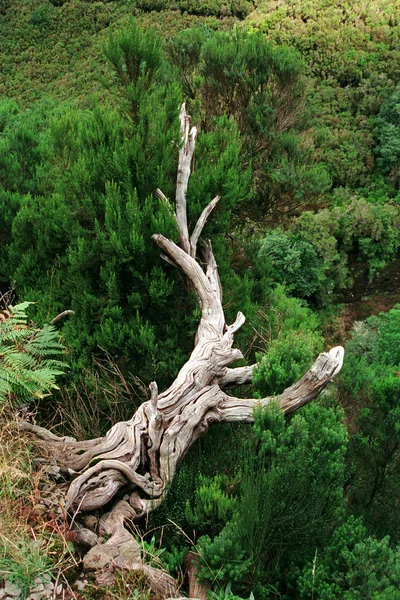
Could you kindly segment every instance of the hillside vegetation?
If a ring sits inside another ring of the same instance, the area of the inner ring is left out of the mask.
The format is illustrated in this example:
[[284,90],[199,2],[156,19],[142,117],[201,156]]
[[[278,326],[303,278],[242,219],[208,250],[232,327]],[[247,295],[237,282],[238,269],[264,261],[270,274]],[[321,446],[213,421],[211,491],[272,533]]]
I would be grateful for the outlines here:
[[[254,426],[216,426],[189,451],[164,502],[137,531],[148,560],[178,577],[187,549],[196,552],[201,580],[208,583],[210,600],[240,599],[389,600],[400,599],[399,501],[400,497],[400,328],[398,294],[394,288],[400,241],[400,2],[257,1],[131,0],[100,2],[73,0],[0,0],[0,289],[4,295],[0,323],[1,478],[0,575],[26,598],[51,577],[63,592],[76,583],[81,568],[67,518],[39,499],[58,467],[29,483],[23,474],[45,464],[22,435],[14,444],[16,410],[25,417],[34,409],[39,424],[56,426],[59,432],[81,438],[102,436],[116,420],[128,419],[147,397],[150,380],[165,390],[189,356],[199,317],[196,298],[175,268],[161,260],[151,235],[159,232],[177,242],[178,232],[172,208],[180,143],[179,112],[183,100],[199,131],[188,195],[189,224],[192,229],[201,212],[217,194],[222,196],[203,234],[212,239],[224,293],[224,312],[231,323],[240,309],[248,319],[235,340],[246,356],[240,365],[258,361],[250,392],[255,398],[279,394],[304,374],[319,352],[331,344],[346,343],[346,358],[341,376],[318,400],[286,420],[276,405],[256,413]],[[140,576],[122,573],[107,587],[101,577],[75,593],[81,598],[153,597]],[[343,303],[377,293],[389,311],[343,327]],[[38,547],[43,548],[43,562],[38,561]],[[18,540],[11,539],[16,521]],[[68,314],[46,325],[65,310]]]

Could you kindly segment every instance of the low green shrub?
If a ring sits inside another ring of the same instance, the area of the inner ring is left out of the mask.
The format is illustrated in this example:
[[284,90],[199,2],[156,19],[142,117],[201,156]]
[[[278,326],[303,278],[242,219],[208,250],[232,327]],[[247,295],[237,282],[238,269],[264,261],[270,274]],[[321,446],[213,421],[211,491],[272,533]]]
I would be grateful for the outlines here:
[[315,600],[358,600],[364,598],[370,600],[400,600],[400,549],[391,547],[388,536],[380,540],[368,536],[361,520],[350,516],[339,528],[335,530],[330,543],[321,550],[315,552],[314,560],[304,567],[302,571],[295,574],[296,586],[300,594],[296,597],[307,600],[311,597]]
[[30,24],[39,27],[45,27],[49,25],[51,21],[48,13],[45,6],[40,6],[34,10],[31,14],[29,21]]
[[254,372],[253,383],[256,391],[256,395],[260,398],[271,395],[277,395],[301,378],[310,367],[313,361],[322,350],[323,346],[323,337],[317,332],[294,331],[289,333],[280,333],[277,338],[271,341],[265,355],[257,354],[258,365]]
[[284,283],[291,294],[324,305],[332,303],[340,293],[351,288],[355,278],[361,271],[367,271],[369,283],[385,266],[396,258],[400,243],[400,211],[396,204],[389,202],[370,202],[361,197],[356,196],[340,205],[314,212],[306,211],[294,220],[286,232],[279,230],[270,231],[261,241],[258,259],[260,270],[268,277],[279,283]]
[[400,364],[399,343],[399,327],[400,305],[389,311],[369,318],[364,322],[355,324],[351,340],[346,344],[346,357],[342,371],[338,380],[340,397],[348,412],[354,430],[350,439],[348,458],[350,486],[347,493],[352,511],[358,515],[362,515],[369,532],[381,538],[389,534],[394,542],[399,542],[399,528],[400,524],[398,512],[393,506],[392,498],[397,497],[400,490],[400,430],[399,426],[400,404],[400,387],[399,370]]
[[137,7],[144,11],[155,11],[178,10],[190,14],[202,16],[216,16],[220,17],[233,16],[243,20],[253,9],[253,2],[245,0],[205,0],[201,2],[194,0],[138,0]]
[[347,444],[347,433],[341,422],[342,413],[335,408],[312,404],[288,422],[277,405],[272,403],[267,408],[256,412],[254,427],[247,440],[239,485],[235,489],[236,500],[232,518],[215,538],[206,535],[200,538],[196,546],[201,556],[201,577],[222,589],[230,582],[233,593],[245,596],[253,592],[256,599],[275,598],[278,590],[285,590],[285,572],[295,555],[297,561],[308,561],[313,555],[316,545],[324,544],[329,537],[332,526],[339,522],[343,514],[343,485],[345,470],[344,458]]

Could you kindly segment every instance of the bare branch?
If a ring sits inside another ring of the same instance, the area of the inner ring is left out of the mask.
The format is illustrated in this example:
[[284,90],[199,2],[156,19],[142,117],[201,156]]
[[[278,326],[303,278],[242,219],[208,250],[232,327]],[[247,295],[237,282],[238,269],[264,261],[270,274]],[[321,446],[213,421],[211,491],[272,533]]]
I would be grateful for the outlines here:
[[224,335],[225,338],[233,339],[235,333],[242,327],[245,322],[245,317],[243,313],[239,311],[233,324],[228,326],[227,329],[226,333]]
[[158,387],[156,382],[151,382],[149,386],[149,388],[151,393],[150,404],[154,412],[157,408],[158,396]]
[[160,255],[160,256],[162,260],[163,260],[167,263],[174,267],[176,267],[176,265],[167,255],[163,254]]
[[324,353],[320,354],[315,362],[307,373],[297,382],[288,388],[279,396],[267,397],[260,400],[254,399],[243,399],[231,397],[221,391],[220,396],[220,401],[218,407],[218,417],[214,419],[219,422],[252,422],[254,408],[261,406],[265,407],[273,400],[277,401],[284,412],[288,414],[295,411],[301,407],[315,399],[332,379],[340,370],[343,363],[344,350],[340,346],[331,349],[328,353]]
[[206,264],[206,276],[210,282],[213,288],[214,293],[219,299],[222,304],[222,300],[223,292],[222,287],[219,276],[218,268],[212,248],[211,240],[208,240],[203,249],[203,257]]
[[220,195],[217,195],[203,210],[197,222],[190,239],[191,255],[195,259],[197,248],[197,244],[200,236],[209,216],[216,205],[220,199]]
[[66,316],[75,314],[73,310],[66,310],[59,314],[50,321],[50,324],[54,324]]
[[215,290],[212,284],[197,262],[188,254],[170,240],[159,234],[152,235],[152,237],[158,245],[168,256],[184,273],[192,283],[198,296],[202,312],[202,318],[222,332],[225,322],[221,300],[221,298],[215,294]]
[[195,140],[197,132],[196,126],[190,129],[190,117],[186,112],[185,102],[181,108],[180,116],[181,126],[181,132],[184,143],[179,152],[178,171],[177,175],[176,198],[176,216],[178,225],[180,232],[180,245],[186,252],[190,254],[190,248],[189,235],[187,221],[187,212],[186,195],[191,169],[191,163],[195,147]]
[[254,369],[257,365],[252,365],[248,366],[233,368],[226,368],[224,374],[219,380],[219,384],[221,388],[231,386],[236,386],[248,383],[251,383]]
[[50,431],[44,428],[28,422],[23,421],[19,421],[18,426],[20,430],[32,433],[40,439],[49,442],[55,441],[58,442],[72,443],[76,442],[75,438],[68,436],[59,437]]

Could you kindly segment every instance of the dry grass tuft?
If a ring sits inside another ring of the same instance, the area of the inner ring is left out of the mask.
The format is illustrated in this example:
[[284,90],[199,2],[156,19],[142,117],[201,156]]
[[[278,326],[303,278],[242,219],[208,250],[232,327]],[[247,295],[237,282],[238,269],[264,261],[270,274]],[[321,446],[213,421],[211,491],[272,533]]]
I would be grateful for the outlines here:
[[128,420],[142,402],[149,399],[149,390],[141,380],[131,374],[126,378],[117,364],[108,353],[104,351],[103,358],[94,360],[95,369],[85,371],[81,382],[78,386],[73,382],[66,388],[61,390],[59,396],[61,400],[52,416],[52,424],[64,434],[72,436],[79,440],[100,437],[117,422]]
[[0,517],[2,526],[0,530],[3,534],[8,529],[7,522],[13,523],[13,532],[25,527],[20,517],[15,523],[15,516],[19,517],[23,507],[28,505],[37,486],[36,477],[33,473],[33,457],[31,451],[32,443],[28,436],[21,435],[18,427],[16,415],[8,408],[4,407],[0,412]]
[[39,579],[50,579],[59,580],[61,575],[77,564],[73,554],[73,548],[68,539],[69,526],[63,524],[57,516],[49,511],[43,510],[41,503],[41,488],[45,478],[42,471],[35,472],[35,457],[33,451],[33,443],[29,435],[21,432],[18,427],[17,416],[8,408],[3,408],[0,413],[0,582],[7,580],[17,585],[21,591],[21,598],[24,598]]

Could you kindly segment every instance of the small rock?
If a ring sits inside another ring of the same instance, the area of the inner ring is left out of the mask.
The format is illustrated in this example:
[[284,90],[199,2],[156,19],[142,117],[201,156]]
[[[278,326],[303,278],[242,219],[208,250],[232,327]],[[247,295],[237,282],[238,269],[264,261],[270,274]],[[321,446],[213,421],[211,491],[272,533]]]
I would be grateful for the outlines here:
[[86,586],[87,582],[83,581],[78,579],[79,580],[76,580],[73,586],[76,590],[80,592],[84,590]]
[[95,580],[96,584],[100,586],[110,586],[114,585],[116,580],[114,574],[109,571],[103,571],[105,572],[100,572],[96,573]]
[[98,519],[96,516],[92,515],[85,515],[81,519],[85,526],[92,531],[96,532],[98,524]]
[[98,544],[98,536],[94,532],[86,528],[82,528],[84,529],[79,529],[71,532],[71,538],[74,543],[87,547],[92,548]]
[[55,597],[55,593],[54,588],[51,588],[45,587],[45,591],[44,593],[46,597]]
[[43,600],[48,595],[43,591],[39,592],[31,592],[28,597],[29,599],[30,600]]
[[15,584],[11,582],[7,581],[6,581],[4,590],[5,590],[6,595],[13,597],[17,597],[21,595],[21,589]]
[[63,585],[61,584],[59,584],[56,589],[56,594],[61,594],[63,590]]
[[84,556],[83,563],[84,570],[97,571],[106,569],[111,570],[115,567],[122,569],[129,569],[141,562],[141,552],[139,543],[133,538],[117,546],[106,544],[98,544],[91,548],[88,553]]
[[31,589],[31,593],[34,594],[40,593],[44,592],[45,588],[46,587],[42,584],[44,583],[39,583],[41,584],[36,585]]
[[112,546],[102,545],[97,545],[92,548],[89,551],[84,557],[83,562],[83,566],[84,570],[94,571],[112,568],[113,563],[113,559],[119,554],[118,548]]
[[5,598],[6,594],[6,592],[4,588],[0,588],[0,600],[3,600]]

